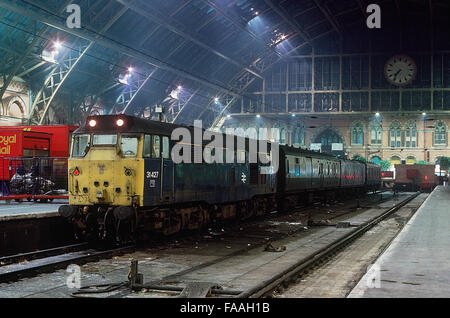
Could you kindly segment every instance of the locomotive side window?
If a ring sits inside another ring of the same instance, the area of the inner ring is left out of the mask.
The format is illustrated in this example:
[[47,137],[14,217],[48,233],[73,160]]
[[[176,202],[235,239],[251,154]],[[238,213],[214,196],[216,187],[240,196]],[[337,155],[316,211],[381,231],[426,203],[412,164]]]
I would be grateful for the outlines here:
[[121,141],[121,146],[122,152],[124,156],[136,156],[137,152],[138,141],[138,137],[134,136],[122,136]]
[[169,144],[169,140],[166,136],[162,138],[163,146],[161,150],[161,137],[157,135],[145,135],[144,138],[143,157],[150,158],[161,158],[161,153],[162,151],[163,158],[169,158],[170,150]]
[[72,155],[74,157],[84,157],[86,154],[86,150],[88,149],[90,140],[90,135],[76,135],[74,138],[73,144]]
[[145,135],[144,138],[143,153],[143,157],[145,158],[149,158],[151,153],[151,135]]

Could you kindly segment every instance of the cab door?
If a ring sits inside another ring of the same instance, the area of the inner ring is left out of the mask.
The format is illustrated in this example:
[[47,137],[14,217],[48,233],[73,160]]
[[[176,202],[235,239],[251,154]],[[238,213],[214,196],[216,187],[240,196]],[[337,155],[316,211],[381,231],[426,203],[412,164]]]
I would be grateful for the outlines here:
[[144,162],[144,171],[145,175],[144,182],[144,205],[149,206],[159,204],[161,200],[162,192],[161,194],[162,184],[162,168],[161,147],[160,136],[156,135],[145,135],[144,142],[144,148],[143,152]]
[[162,179],[161,189],[160,194],[161,192],[161,202],[171,202],[174,197],[174,190],[173,186],[174,180],[174,164],[170,157],[170,146],[169,137],[165,136],[162,136],[161,141],[162,141],[161,162]]

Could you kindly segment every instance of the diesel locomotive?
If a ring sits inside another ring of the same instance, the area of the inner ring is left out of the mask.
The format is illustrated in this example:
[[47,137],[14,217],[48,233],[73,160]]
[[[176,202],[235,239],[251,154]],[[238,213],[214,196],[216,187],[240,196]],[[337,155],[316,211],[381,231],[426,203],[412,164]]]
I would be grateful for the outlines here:
[[[287,146],[280,146],[276,155],[279,165],[278,169],[272,173],[260,173],[269,164],[249,161],[249,139],[244,137],[245,145],[244,149],[237,148],[237,138],[244,138],[234,136],[232,164],[227,160],[222,163],[206,163],[205,159],[176,163],[171,156],[173,147],[181,143],[193,148],[192,157],[196,156],[194,148],[202,150],[210,146],[204,141],[199,143],[173,140],[172,131],[182,126],[123,115],[88,116],[85,124],[73,133],[71,157],[68,162],[68,178],[69,204],[59,207],[59,213],[74,225],[76,236],[90,240],[112,242],[126,242],[148,234],[157,232],[168,235],[184,230],[199,229],[215,220],[238,218],[242,219],[276,210],[286,209],[303,201],[311,200],[314,195],[332,196],[342,192],[361,193],[380,188],[380,166],[341,159],[329,155]],[[210,149],[210,154],[226,156],[227,146]],[[256,149],[269,158],[274,155],[269,146],[265,149]]]

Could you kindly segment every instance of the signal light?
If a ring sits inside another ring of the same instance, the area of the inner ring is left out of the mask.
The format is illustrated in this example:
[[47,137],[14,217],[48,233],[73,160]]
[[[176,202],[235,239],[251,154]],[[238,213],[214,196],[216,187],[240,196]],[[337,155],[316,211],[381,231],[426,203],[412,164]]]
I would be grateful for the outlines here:
[[124,121],[125,120],[120,119],[119,118],[116,122],[117,126],[121,127],[122,125],[123,127]]
[[89,126],[91,127],[95,127],[97,123],[95,119],[94,121],[93,119],[89,121]]
[[74,173],[73,171],[73,175],[78,176],[80,173],[81,172],[77,169],[79,168],[75,168]]

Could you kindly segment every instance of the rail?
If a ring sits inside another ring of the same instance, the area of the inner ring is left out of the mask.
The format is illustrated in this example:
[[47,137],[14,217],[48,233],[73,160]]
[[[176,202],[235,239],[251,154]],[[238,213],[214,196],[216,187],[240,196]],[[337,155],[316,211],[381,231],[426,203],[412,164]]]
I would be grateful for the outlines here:
[[375,225],[396,211],[418,196],[421,192],[417,192],[393,207],[390,208],[380,215],[361,225],[346,235],[338,239],[321,249],[311,254],[307,257],[302,259],[296,263],[281,271],[274,275],[270,278],[256,285],[236,296],[238,298],[259,298],[270,292],[280,285],[284,282],[289,280],[326,257],[327,256],[338,250],[370,229]]

